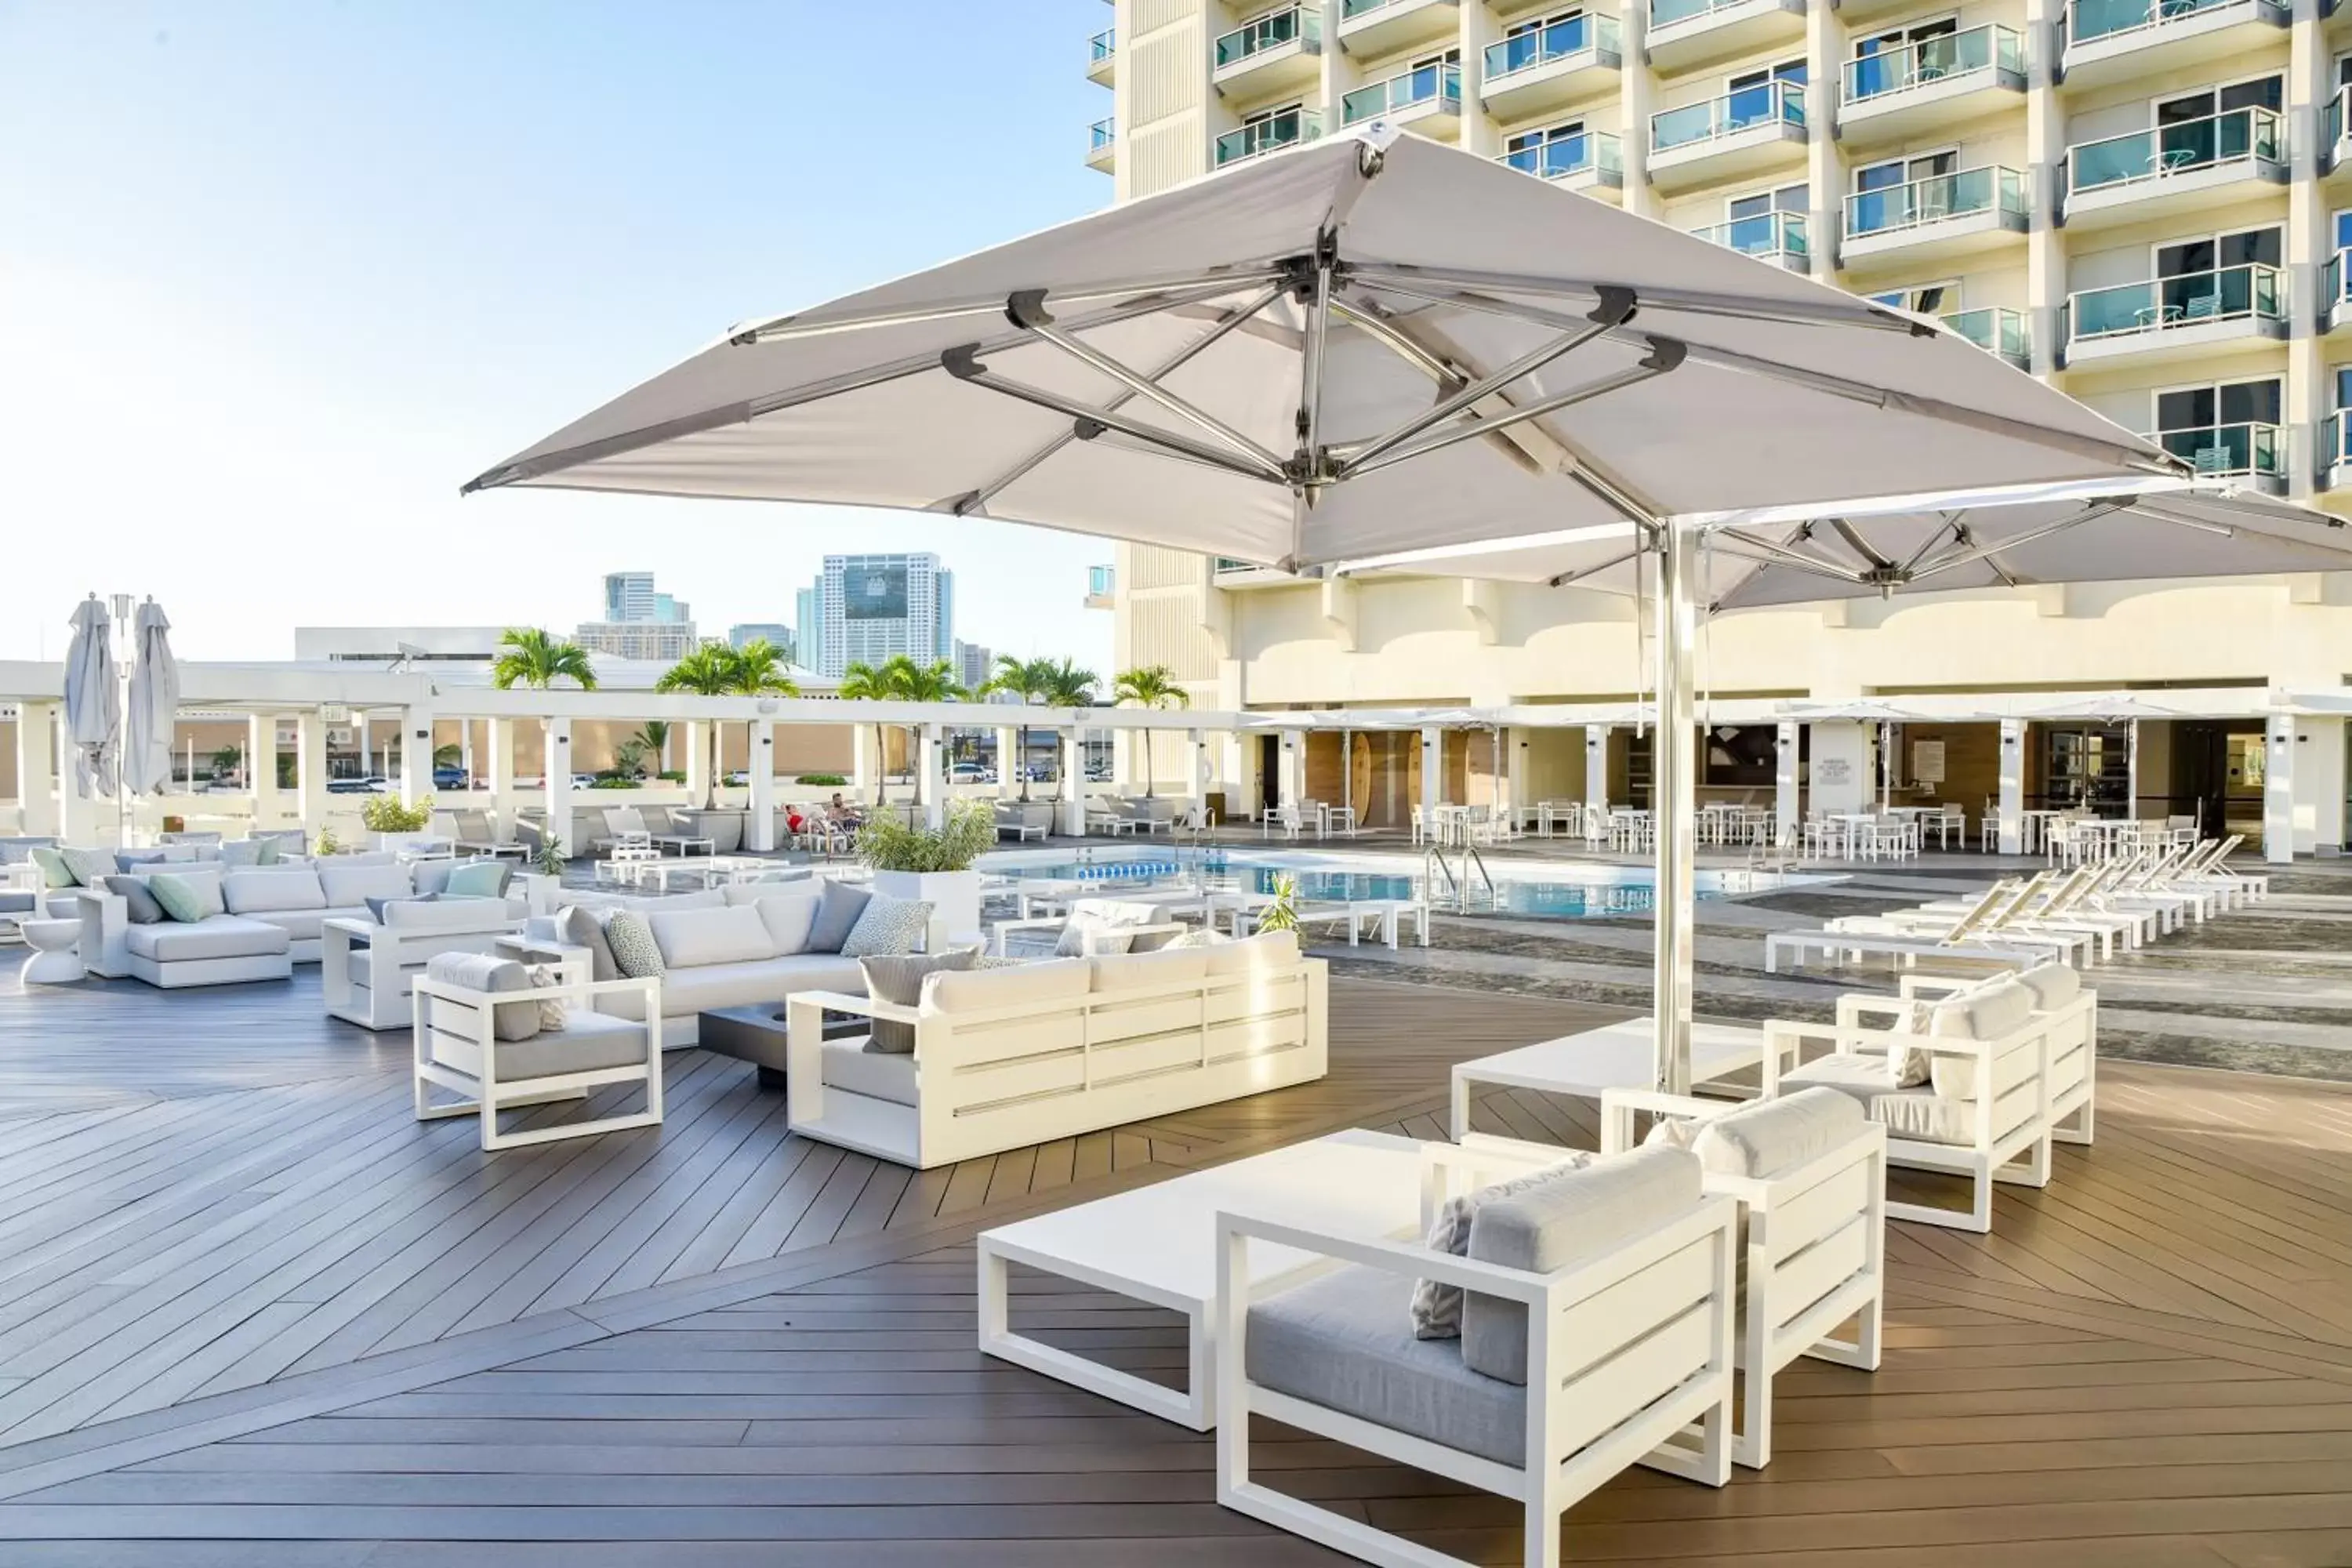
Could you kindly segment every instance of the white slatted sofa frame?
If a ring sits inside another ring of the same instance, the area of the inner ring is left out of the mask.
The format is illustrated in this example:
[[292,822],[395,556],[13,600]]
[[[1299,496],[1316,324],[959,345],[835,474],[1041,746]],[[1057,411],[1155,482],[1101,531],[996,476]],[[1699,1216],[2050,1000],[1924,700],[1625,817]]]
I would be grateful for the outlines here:
[[[2053,1140],[2082,1147],[2091,1145],[2095,1137],[2097,1020],[2097,994],[2086,986],[2068,1004],[2049,1012],[2037,1011],[2034,1016],[2048,1031],[2048,1061],[2053,1066],[2078,1047],[2083,1053],[2083,1076],[2078,1082],[2062,1089],[2053,1080],[2050,1094],[2049,1121]],[[1947,976],[1907,974],[1900,978],[1900,996],[1905,1000],[1936,1001],[1973,987],[1982,982]]]
[[[1550,1274],[1534,1274],[1384,1239],[1327,1236],[1243,1214],[1219,1214],[1218,1500],[1224,1506],[1362,1561],[1401,1568],[1466,1568],[1461,1561],[1282,1492],[1251,1477],[1250,1419],[1253,1415],[1517,1501],[1526,1508],[1524,1562],[1532,1568],[1559,1568],[1561,1515],[1578,1501],[1635,1464],[1719,1488],[1728,1480],[1731,1463],[1736,1201],[1711,1194],[1677,1218],[1611,1251]],[[1255,1241],[1521,1302],[1528,1307],[1527,1462],[1509,1466],[1257,1385],[1246,1374],[1246,1321],[1252,1300],[1244,1249]],[[1696,1423],[1700,1436],[1694,1448],[1685,1431]]]
[[[582,971],[569,966],[554,985],[485,994],[419,975],[411,985],[415,1116],[420,1121],[469,1115],[478,1116],[480,1148],[486,1152],[659,1124],[663,1115],[663,1075],[657,1021],[642,1026],[646,1047],[644,1061],[566,1074],[538,1076],[502,1083],[497,1077],[494,1006],[561,998],[572,1009],[589,1011],[595,997],[633,990],[644,994],[646,1020],[659,1020],[659,981],[652,978],[594,982],[575,978]],[[498,1117],[503,1111],[561,1100],[583,1099],[594,1089],[634,1082],[642,1083],[646,1106],[638,1111],[509,1133],[500,1130]],[[436,997],[473,1009],[473,1032],[467,1035],[427,1021]],[[481,1068],[477,1074],[435,1058],[436,1033],[472,1047]],[[467,1098],[435,1103],[431,1092],[436,1087]]]
[[[1886,1138],[1885,1128],[1868,1122],[1847,1143],[1794,1169],[1766,1179],[1706,1173],[1705,1190],[1738,1199],[1748,1223],[1741,1267],[1744,1299],[1736,1358],[1741,1373],[1741,1398],[1732,1455],[1743,1467],[1761,1468],[1770,1458],[1772,1383],[1779,1371],[1802,1356],[1874,1372],[1882,1356],[1885,1268]],[[1601,1146],[1604,1156],[1633,1148],[1637,1113],[1705,1121],[1737,1111],[1742,1102],[1612,1089],[1602,1092]],[[1859,1319],[1854,1340],[1833,1339],[1832,1332],[1850,1319]]]
[[[1322,1079],[1328,1063],[1328,968],[1322,960],[1302,958],[1293,966],[1215,975],[1173,984],[1129,987],[1014,1006],[942,1013],[835,992],[797,992],[786,1000],[789,1123],[793,1132],[906,1165],[927,1169]],[[904,1107],[823,1083],[821,1020],[827,1011],[906,1023],[915,1027],[916,1105]],[[1035,1039],[1032,1026],[1074,1016],[1082,1026],[1078,1043]],[[1142,1033],[1127,1032],[1119,1019],[1156,1006],[1166,1026]],[[1216,1004],[1244,998],[1245,1010],[1212,1020]]]
[[[1973,1061],[1980,1091],[1973,1101],[1973,1138],[1968,1145],[1905,1138],[1889,1130],[1885,1158],[1889,1165],[1964,1175],[1972,1182],[1969,1209],[1888,1201],[1885,1213],[1891,1217],[1984,1234],[1990,1232],[1992,1185],[1995,1182],[2040,1188],[2047,1186],[2051,1174],[2050,1016],[2035,1012],[2010,1036],[1988,1042],[1867,1027],[1865,1017],[1896,1017],[1910,1003],[1892,998],[1842,995],[1834,1026],[1771,1019],[1763,1026],[1768,1037],[1762,1090],[1767,1099],[1780,1093],[1784,1051],[1810,1041],[1829,1041],[1836,1054],[1884,1058],[1891,1051],[1908,1047]],[[1998,1071],[2016,1052],[2031,1052],[2024,1076],[2012,1088],[2031,1089],[2036,1109],[2006,1132],[1996,1132],[1993,1118],[1999,1097],[1990,1091]]]
[[[1084,957],[1109,956],[1128,950],[1124,946],[1115,949],[1108,944],[1113,938],[1130,944],[1137,936],[1164,935],[1172,938],[1187,929],[1181,921],[1168,921],[1146,924],[1131,925],[1083,933]],[[1031,931],[1060,932],[1066,925],[1068,916],[1049,916],[1000,921],[992,929],[989,943],[991,952],[997,957],[1006,957],[1007,940],[1011,932]]]
[[375,1032],[411,1027],[414,1016],[410,986],[430,957],[446,952],[489,952],[500,937],[520,932],[523,921],[511,917],[497,931],[463,932],[383,926],[354,918],[338,917],[321,921],[321,983],[326,1013]]

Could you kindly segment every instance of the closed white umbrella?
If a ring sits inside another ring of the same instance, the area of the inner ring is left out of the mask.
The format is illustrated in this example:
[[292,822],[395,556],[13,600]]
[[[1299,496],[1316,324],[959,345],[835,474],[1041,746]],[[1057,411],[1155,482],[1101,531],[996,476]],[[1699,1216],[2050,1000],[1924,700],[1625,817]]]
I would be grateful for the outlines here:
[[77,606],[69,623],[73,629],[65,667],[65,714],[68,741],[73,754],[73,784],[84,799],[116,793],[121,720],[121,699],[110,638],[110,620],[104,605],[93,593]]
[[1657,972],[1662,1081],[1684,1086],[1690,1004],[1690,663],[1697,596],[1680,514],[1983,483],[2055,482],[2182,471],[2176,459],[1939,327],[1775,268],[1462,151],[1376,126],[1244,164],[798,314],[757,320],[475,479],[467,489],[520,485],[909,508],[995,517],[1297,569],[1385,552],[1593,527],[1643,533],[1663,549],[1659,788],[1661,919]]
[[151,597],[140,605],[134,618],[135,667],[131,679],[128,743],[121,762],[125,789],[150,795],[163,793],[172,781],[172,749],[181,688],[179,670],[168,639],[170,623],[160,606]]

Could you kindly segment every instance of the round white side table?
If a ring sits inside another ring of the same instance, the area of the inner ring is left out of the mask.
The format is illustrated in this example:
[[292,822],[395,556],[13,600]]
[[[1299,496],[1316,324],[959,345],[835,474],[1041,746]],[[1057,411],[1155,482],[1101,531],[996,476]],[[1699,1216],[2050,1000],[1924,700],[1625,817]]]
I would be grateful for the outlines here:
[[36,951],[20,971],[20,982],[25,984],[73,983],[84,979],[86,968],[75,949],[82,926],[79,920],[28,920],[21,922],[19,929],[26,943]]

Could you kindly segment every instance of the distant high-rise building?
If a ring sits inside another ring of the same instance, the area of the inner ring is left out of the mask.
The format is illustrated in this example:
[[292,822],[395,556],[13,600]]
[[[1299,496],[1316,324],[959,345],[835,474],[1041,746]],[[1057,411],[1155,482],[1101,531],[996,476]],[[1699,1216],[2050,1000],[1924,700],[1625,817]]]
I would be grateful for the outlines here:
[[795,661],[805,668],[822,673],[824,655],[823,616],[824,586],[822,577],[809,586],[795,593]]
[[901,653],[923,664],[952,656],[951,605],[943,608],[943,596],[951,596],[951,578],[940,569],[938,555],[927,552],[905,554],[828,555],[824,559],[818,614],[821,655],[814,667],[821,675],[838,679],[851,662],[877,664]]
[[652,572],[632,572],[608,573],[604,577],[604,607],[603,620],[609,623],[626,623],[656,620],[656,594]]
[[629,658],[676,660],[692,650],[700,642],[688,605],[656,590],[652,572],[628,571],[605,574],[604,618],[580,624],[572,639],[592,652]]
[[763,639],[780,650],[788,661],[795,658],[794,640],[792,627],[777,623],[742,623],[730,626],[728,633],[728,643],[739,651],[755,640]]
[[935,607],[934,658],[955,658],[954,613],[953,574],[951,571],[940,570],[936,574],[936,604]]
[[992,677],[994,660],[992,651],[986,646],[959,641],[953,644],[958,681],[971,693],[977,697],[981,688]]

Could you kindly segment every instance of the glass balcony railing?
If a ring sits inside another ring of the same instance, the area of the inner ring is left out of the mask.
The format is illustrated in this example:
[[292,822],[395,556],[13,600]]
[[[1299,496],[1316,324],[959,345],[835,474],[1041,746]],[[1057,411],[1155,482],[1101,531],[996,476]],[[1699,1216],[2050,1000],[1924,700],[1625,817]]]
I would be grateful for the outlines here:
[[1259,54],[1304,39],[1308,44],[1319,43],[1320,12],[1296,5],[1257,17],[1243,26],[1216,37],[1213,47],[1214,67],[1220,69],[1237,65]]
[[2352,294],[2347,293],[2347,280],[2352,280],[2352,267],[2347,264],[2352,260],[2352,249],[2338,249],[2322,268],[2319,301],[2320,327],[2325,330],[2329,314],[2341,305],[2352,300]]
[[2023,311],[2004,308],[1984,308],[1945,314],[1940,320],[1958,334],[1986,351],[2021,362],[2030,357],[2029,319]]
[[2244,476],[2284,478],[2286,442],[2280,426],[2250,422],[2160,431],[2150,436],[2167,451],[2190,464],[2197,474],[2209,477]]
[[1990,212],[2024,218],[2029,212],[2025,174],[2007,167],[1987,166],[1850,195],[1844,200],[1845,234],[1853,239],[1896,232],[1948,219]]
[[1259,569],[1255,563],[1235,558],[1215,557],[1213,561],[1213,571],[1218,574],[1255,571]]
[[2070,147],[2067,156],[2069,193],[2080,194],[2239,161],[2281,162],[2286,153],[2283,117],[2268,110],[2248,108]]
[[2281,320],[2286,293],[2284,273],[2277,268],[2258,264],[2246,265],[2074,293],[2070,298],[2071,342],[2080,342],[2238,319]]
[[1341,0],[1340,15],[1342,21],[1349,21],[1376,13],[1394,5],[1403,4],[1406,0]]
[[1293,109],[1257,121],[1219,136],[1215,144],[1215,162],[1218,167],[1318,138],[1322,132],[1322,119],[1318,111]]
[[2068,43],[2082,44],[2182,20],[2237,0],[2072,0],[2066,8],[2066,36]]
[[2352,126],[2352,112],[2347,112],[2347,104],[2352,102],[2352,87],[2340,89],[2329,100],[2326,112],[2324,139],[2321,150],[2324,169],[2327,160],[2333,157],[2343,142],[2347,133],[2347,126]]
[[1767,259],[1804,258],[1808,254],[1805,216],[1795,213],[1772,211],[1692,231],[1698,237],[1749,256]]
[[1581,54],[1600,52],[1620,53],[1620,28],[1616,16],[1587,15],[1570,17],[1506,38],[1487,47],[1484,55],[1485,81],[1491,88],[1507,77]]
[[1456,64],[1422,66],[1350,92],[1342,98],[1342,124],[1352,125],[1427,104],[1444,113],[1460,113],[1460,68]]
[[1995,70],[2024,74],[2023,37],[2015,29],[1990,24],[1953,35],[1926,38],[1907,46],[1856,58],[1844,66],[1844,93],[1848,102],[1860,102],[1961,76]]
[[1702,17],[1716,10],[1743,3],[1743,0],[1654,0],[1651,14],[1651,26],[1653,30]]
[[1088,597],[1103,597],[1114,595],[1116,583],[1116,572],[1114,567],[1106,565],[1097,565],[1088,567],[1087,592]]
[[1089,58],[1091,63],[1097,64],[1113,58],[1116,52],[1115,28],[1107,28],[1092,36],[1089,41],[1090,52]]
[[1803,85],[1778,80],[1738,90],[1727,96],[1654,114],[1651,121],[1653,151],[1661,152],[1727,137],[1739,132],[1778,123],[1801,128],[1805,124]]
[[1114,146],[1116,140],[1116,120],[1108,118],[1093,123],[1089,129],[1089,153],[1098,153]]
[[1583,132],[1506,153],[1496,159],[1514,168],[1548,179],[1562,179],[1595,171],[1606,175],[1622,175],[1622,147],[1618,137],[1603,132]]

